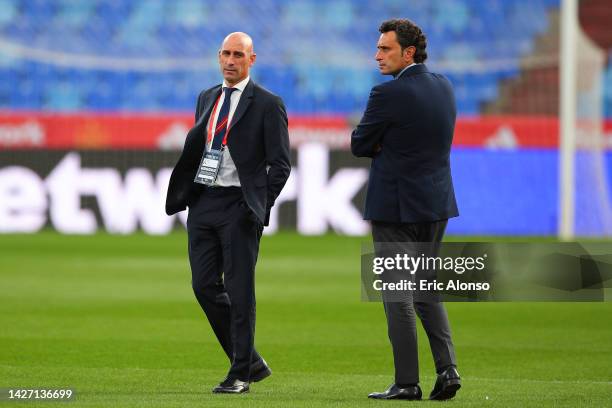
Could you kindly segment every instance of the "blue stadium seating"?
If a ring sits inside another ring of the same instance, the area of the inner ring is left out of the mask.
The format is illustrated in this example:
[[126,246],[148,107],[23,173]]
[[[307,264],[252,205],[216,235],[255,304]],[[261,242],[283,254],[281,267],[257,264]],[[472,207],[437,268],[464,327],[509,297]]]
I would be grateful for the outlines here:
[[[605,101],[604,110],[606,118],[612,118],[612,65],[608,65],[604,78],[604,89]],[[608,59],[612,61],[612,53]]]
[[[254,37],[259,59],[252,74],[259,82],[283,96],[291,113],[354,113],[362,109],[371,86],[385,79],[377,73],[373,59],[378,25],[382,20],[395,16],[408,16],[420,24],[428,36],[429,65],[447,74],[456,87],[459,114],[479,114],[483,103],[498,97],[499,80],[518,75],[520,57],[532,51],[535,37],[548,28],[548,10],[559,7],[559,0],[471,0],[415,0],[408,3],[402,0],[373,1],[325,0],[265,0],[249,2],[235,0],[213,1],[187,0],[176,2],[165,0],[87,0],[0,0],[0,38],[40,52],[21,57],[6,58],[0,48],[0,108],[66,110],[192,110],[198,91],[219,81],[216,63],[216,51],[224,35],[232,30],[245,30]],[[606,74],[606,113],[612,117],[612,66]],[[151,68],[130,66],[132,60],[151,61]],[[178,61],[177,65],[161,70],[156,63]],[[503,66],[487,64],[493,60],[505,60]],[[199,60],[198,66],[190,66],[188,60]],[[486,67],[476,71],[473,66]]]

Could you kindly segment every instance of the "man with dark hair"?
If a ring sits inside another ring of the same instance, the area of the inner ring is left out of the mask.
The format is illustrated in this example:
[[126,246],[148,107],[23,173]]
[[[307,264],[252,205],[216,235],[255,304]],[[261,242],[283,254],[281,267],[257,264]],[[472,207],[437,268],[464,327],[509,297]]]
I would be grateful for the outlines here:
[[[449,218],[458,215],[451,175],[449,158],[455,124],[456,110],[452,88],[449,81],[441,75],[430,72],[423,63],[426,59],[426,37],[418,26],[406,19],[394,19],[382,23],[375,57],[382,74],[393,75],[395,79],[376,86],[371,90],[366,110],[351,138],[351,149],[355,156],[372,158],[364,215],[364,219],[371,221],[374,245],[382,243],[429,243],[433,249],[429,255],[436,255]],[[383,292],[383,300],[395,365],[395,383],[384,392],[369,394],[370,399],[422,399],[419,381],[415,310],[421,321],[428,336],[438,376],[429,398],[435,400],[452,399],[460,387],[460,382],[447,314],[441,302],[418,297],[418,293],[407,291],[398,299],[392,299]]]
[[187,223],[189,259],[192,273],[192,286],[196,297],[231,364],[227,377],[212,390],[216,393],[248,393],[250,383],[260,381],[269,376],[272,372],[254,347],[255,319],[255,299],[254,274],[263,227],[268,224],[270,211],[290,174],[290,161],[287,114],[282,99],[250,80],[249,70],[256,60],[251,37],[244,33],[236,32],[228,35],[224,40],[218,54],[219,67],[223,77],[223,83],[201,92],[198,98],[195,114],[196,125],[188,132],[183,151],[171,175],[166,202],[166,212],[170,215],[190,207]]

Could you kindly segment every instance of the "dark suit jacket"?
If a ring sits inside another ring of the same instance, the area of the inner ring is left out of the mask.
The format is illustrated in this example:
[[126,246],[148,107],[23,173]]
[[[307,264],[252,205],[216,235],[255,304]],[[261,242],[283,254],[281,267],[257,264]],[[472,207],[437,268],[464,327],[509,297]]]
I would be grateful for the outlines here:
[[[236,167],[245,201],[255,215],[264,225],[268,224],[270,210],[288,178],[291,171],[287,115],[282,99],[250,80],[244,90],[230,124],[227,144]],[[202,186],[193,182],[204,151],[207,134],[207,124],[214,104],[221,93],[221,84],[204,91],[199,95],[195,114],[196,124],[188,133],[182,153],[172,173],[169,184],[166,202],[166,214],[171,215],[185,209],[197,196]]]
[[[372,88],[365,113],[351,137],[351,149],[355,156],[372,158],[364,215],[364,219],[377,221],[410,223],[436,221],[458,216],[453,186],[449,158],[456,116],[456,108],[451,84],[444,76],[429,72],[425,65],[419,64],[405,70],[400,77]],[[383,148],[377,154],[377,146]]]

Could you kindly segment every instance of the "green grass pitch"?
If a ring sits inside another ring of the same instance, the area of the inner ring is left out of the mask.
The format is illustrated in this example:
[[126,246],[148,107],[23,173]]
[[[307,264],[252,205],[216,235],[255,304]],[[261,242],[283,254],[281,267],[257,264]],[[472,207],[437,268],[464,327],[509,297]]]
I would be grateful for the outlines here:
[[[0,274],[2,295],[0,317],[0,387],[33,388],[75,388],[77,399],[69,407],[282,407],[437,406],[438,402],[368,401],[367,393],[385,389],[392,381],[392,363],[382,304],[361,302],[359,270],[361,238],[330,236],[305,238],[289,232],[263,238],[257,272],[257,347],[275,372],[269,379],[253,385],[248,395],[211,395],[211,388],[222,379],[229,365],[192,294],[184,232],[163,237],[98,235],[86,237],[62,236],[48,231],[34,236],[0,236]],[[463,385],[455,400],[444,403],[454,407],[612,406],[612,303],[447,303]],[[427,396],[434,382],[433,364],[424,332],[419,327],[421,386]],[[62,402],[22,403],[0,402],[0,406],[64,406]]]

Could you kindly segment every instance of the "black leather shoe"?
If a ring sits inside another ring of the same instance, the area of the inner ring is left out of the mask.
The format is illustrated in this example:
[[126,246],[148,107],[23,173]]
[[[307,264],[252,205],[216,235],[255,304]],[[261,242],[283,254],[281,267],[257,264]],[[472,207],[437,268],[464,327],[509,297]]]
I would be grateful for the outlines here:
[[250,366],[250,381],[251,383],[255,382],[259,382],[268,377],[272,374],[271,370],[263,358]]
[[396,384],[392,384],[385,392],[379,393],[372,393],[368,395],[368,398],[379,399],[393,399],[416,400],[420,400],[422,396],[422,391],[418,385],[412,386],[405,388],[399,388]]
[[249,382],[245,382],[237,379],[230,379],[228,378],[222,382],[213,389],[213,393],[220,393],[237,394],[249,392]]
[[460,376],[455,367],[451,366],[442,373],[438,375],[436,382],[433,389],[430,394],[429,399],[432,400],[447,400],[452,398],[455,396],[457,391],[461,386]]

